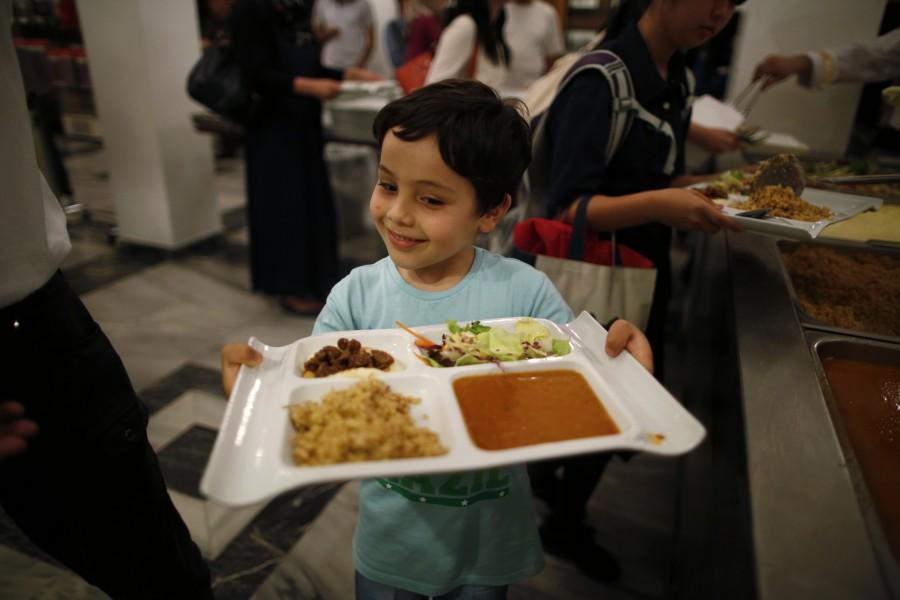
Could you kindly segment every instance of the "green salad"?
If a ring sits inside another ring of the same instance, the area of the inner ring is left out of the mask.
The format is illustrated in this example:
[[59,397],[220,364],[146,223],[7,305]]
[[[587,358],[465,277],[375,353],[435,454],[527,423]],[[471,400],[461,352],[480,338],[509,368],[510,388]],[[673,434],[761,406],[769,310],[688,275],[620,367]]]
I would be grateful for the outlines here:
[[466,325],[460,325],[457,321],[451,320],[446,322],[449,332],[442,337],[442,343],[424,347],[420,345],[421,357],[428,364],[435,367],[448,367],[493,362],[499,362],[567,355],[571,350],[568,339],[552,338],[550,330],[539,322],[528,317],[516,321],[513,333],[501,328],[487,326],[476,320]]

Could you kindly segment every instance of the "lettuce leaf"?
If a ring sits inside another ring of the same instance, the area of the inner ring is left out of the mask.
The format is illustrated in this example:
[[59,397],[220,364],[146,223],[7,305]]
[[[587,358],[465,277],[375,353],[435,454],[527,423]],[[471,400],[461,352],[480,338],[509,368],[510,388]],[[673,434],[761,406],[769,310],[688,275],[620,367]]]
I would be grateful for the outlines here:
[[571,352],[571,347],[569,341],[565,339],[552,339],[552,353],[556,355],[561,356],[566,355]]
[[514,331],[521,341],[525,341],[532,344],[544,338],[550,337],[550,331],[536,320],[528,318],[523,318],[516,322],[514,327]]

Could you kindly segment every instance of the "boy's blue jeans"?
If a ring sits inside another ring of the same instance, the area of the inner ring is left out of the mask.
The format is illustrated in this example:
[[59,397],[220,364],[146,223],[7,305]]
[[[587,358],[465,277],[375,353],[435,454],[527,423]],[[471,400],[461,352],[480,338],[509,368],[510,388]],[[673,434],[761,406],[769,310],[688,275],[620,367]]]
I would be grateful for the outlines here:
[[[365,577],[357,571],[356,576],[356,600],[428,600],[427,596],[375,582]],[[507,596],[507,586],[463,585],[439,596],[435,596],[433,600],[505,600]]]

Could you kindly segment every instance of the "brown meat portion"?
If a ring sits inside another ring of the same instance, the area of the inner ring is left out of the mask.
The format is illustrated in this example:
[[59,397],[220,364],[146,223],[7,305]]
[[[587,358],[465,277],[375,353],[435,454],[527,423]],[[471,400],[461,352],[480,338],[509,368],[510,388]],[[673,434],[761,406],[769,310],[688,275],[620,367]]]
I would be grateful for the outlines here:
[[344,370],[359,368],[377,368],[381,370],[387,370],[394,362],[393,357],[385,351],[365,349],[357,339],[340,338],[337,342],[337,346],[326,346],[317,351],[311,358],[304,363],[303,370],[308,378],[310,373],[317,377],[325,377]]

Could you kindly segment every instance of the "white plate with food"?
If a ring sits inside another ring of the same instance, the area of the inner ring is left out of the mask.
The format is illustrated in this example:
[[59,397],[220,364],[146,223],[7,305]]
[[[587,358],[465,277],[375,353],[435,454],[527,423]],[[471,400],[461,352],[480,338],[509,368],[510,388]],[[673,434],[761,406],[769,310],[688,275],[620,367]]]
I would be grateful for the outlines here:
[[201,483],[201,492],[223,505],[240,506],[264,500],[296,487],[322,482],[479,469],[576,454],[624,449],[676,456],[695,448],[705,436],[705,430],[628,352],[612,359],[603,351],[607,332],[586,312],[570,323],[560,326],[546,320],[510,318],[463,324],[449,323],[415,328],[415,333],[431,341],[427,344],[402,329],[338,332],[304,338],[284,347],[271,347],[252,337],[249,343],[264,356],[258,368],[241,368]]
[[[829,225],[849,218],[868,210],[878,210],[882,204],[881,199],[826,190],[807,188],[798,196],[788,189],[780,186],[767,186],[749,195],[730,193],[726,199],[716,201],[723,205],[725,213],[733,217],[747,230],[783,238],[806,240],[815,238]],[[768,210],[762,217],[741,216],[741,214],[752,210]]]
[[747,230],[783,238],[807,240],[817,237],[828,225],[847,219],[867,210],[878,210],[882,205],[882,199],[810,187],[810,178],[796,157],[789,154],[782,154],[762,162],[754,172],[730,171],[723,173],[714,181],[692,186],[724,207],[724,212],[733,217]]

